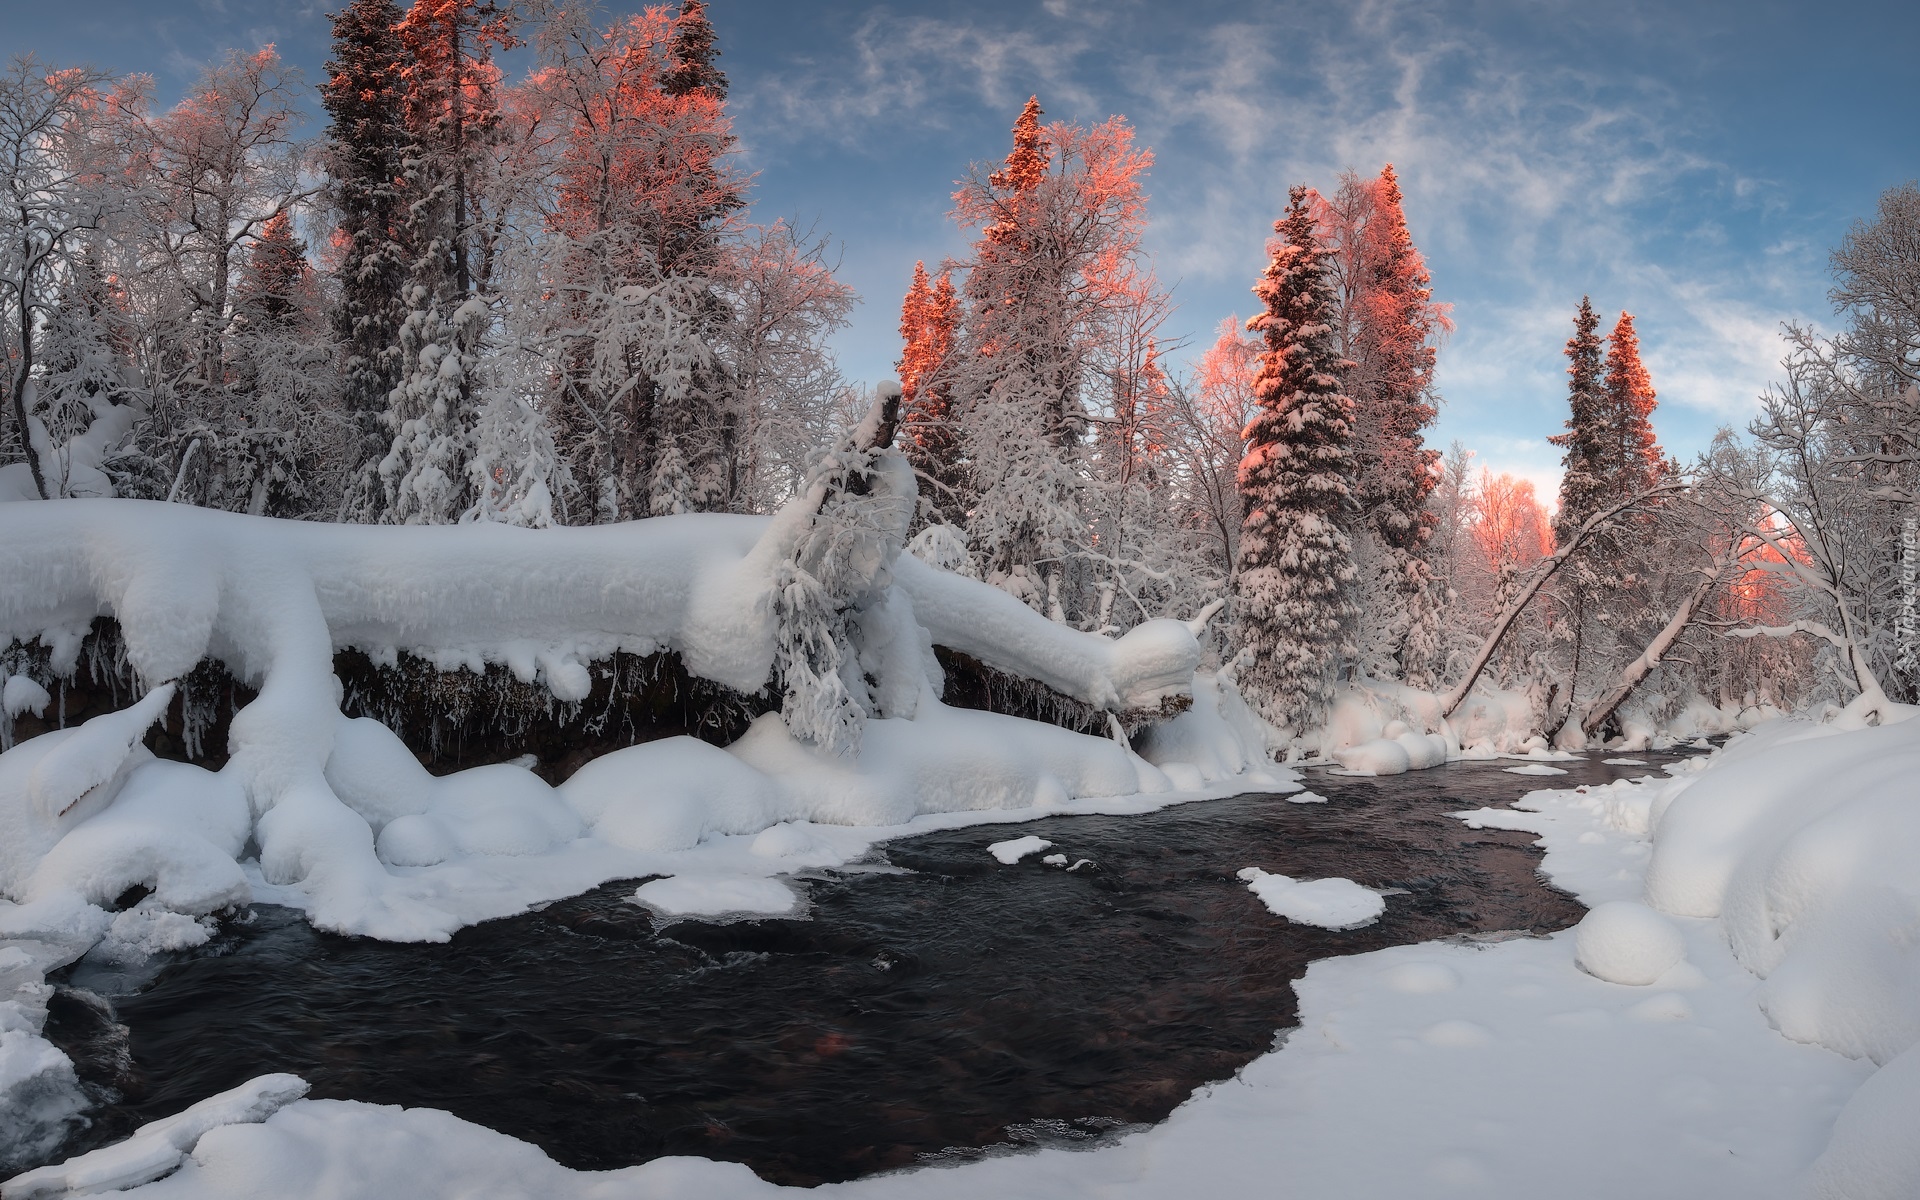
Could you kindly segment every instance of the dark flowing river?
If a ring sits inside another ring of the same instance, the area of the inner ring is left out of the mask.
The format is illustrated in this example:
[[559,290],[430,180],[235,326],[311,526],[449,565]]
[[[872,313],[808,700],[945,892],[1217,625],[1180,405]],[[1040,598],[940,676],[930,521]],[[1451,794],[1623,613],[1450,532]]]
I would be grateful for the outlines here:
[[[880,848],[897,873],[845,872],[808,877],[809,919],[662,923],[628,901],[633,880],[461,932],[447,945],[396,945],[315,932],[292,911],[261,906],[199,950],[172,958],[130,994],[108,996],[114,977],[75,973],[56,1000],[48,1034],[70,1051],[102,1103],[57,1158],[97,1146],[263,1072],[301,1074],[316,1096],[438,1108],[534,1143],[571,1168],[612,1168],[677,1153],[740,1161],[778,1183],[815,1184],[1016,1143],[1094,1141],[1128,1125],[1161,1120],[1202,1084],[1230,1077],[1297,1022],[1292,982],[1316,959],[1455,935],[1565,929],[1585,910],[1541,881],[1531,834],[1469,829],[1446,813],[1516,800],[1533,789],[1645,775],[1649,768],[1604,766],[1597,755],[1567,764],[1568,776],[1535,779],[1502,771],[1513,763],[1465,763],[1378,780],[1307,773],[1328,804],[1295,804],[1265,794],[1186,804],[1141,817],[1063,817],[926,834]],[[1249,865],[1302,878],[1341,876],[1394,893],[1377,924],[1341,933],[1293,924],[1270,914],[1234,873]],[[985,846],[1029,832],[1098,869],[998,864]]]

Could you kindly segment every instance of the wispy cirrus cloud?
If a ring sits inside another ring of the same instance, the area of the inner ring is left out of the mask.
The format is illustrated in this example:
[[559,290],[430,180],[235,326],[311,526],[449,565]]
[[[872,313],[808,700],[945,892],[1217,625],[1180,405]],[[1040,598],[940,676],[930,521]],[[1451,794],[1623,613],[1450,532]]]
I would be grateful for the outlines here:
[[1588,293],[1607,317],[1633,310],[1662,397],[1661,436],[1684,453],[1704,445],[1716,424],[1742,422],[1779,358],[1778,324],[1820,310],[1820,243],[1783,235],[1791,190],[1731,144],[1724,120],[1663,50],[1667,43],[1699,46],[1698,61],[1735,58],[1730,47],[1660,6],[1594,13],[1523,3],[1236,4],[1199,8],[1172,21],[1158,6],[1102,5],[1096,22],[1063,1],[1038,8],[973,6],[965,18],[924,17],[876,7],[847,25],[846,54],[798,63],[753,86],[750,122],[788,137],[833,139],[877,160],[918,139],[919,154],[949,150],[951,179],[972,159],[1004,154],[1005,128],[1024,95],[1037,90],[1049,111],[1087,121],[1124,112],[1156,153],[1149,244],[1163,278],[1179,281],[1179,331],[1198,347],[1224,312],[1247,309],[1269,230],[1290,182],[1332,188],[1346,167],[1370,173],[1392,160],[1400,174],[1416,239],[1428,256],[1438,298],[1454,302],[1458,331],[1442,352],[1441,382],[1449,400],[1435,440],[1463,437],[1536,476],[1564,412],[1563,346],[1578,299]]

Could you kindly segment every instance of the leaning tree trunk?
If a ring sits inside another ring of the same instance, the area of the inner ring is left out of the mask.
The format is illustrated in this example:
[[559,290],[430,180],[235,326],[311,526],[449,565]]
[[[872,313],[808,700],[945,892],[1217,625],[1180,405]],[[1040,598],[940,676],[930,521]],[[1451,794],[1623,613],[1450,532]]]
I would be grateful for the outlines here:
[[1500,642],[1529,602],[1592,534],[1619,516],[1657,496],[1685,490],[1687,484],[1676,482],[1650,488],[1593,515],[1577,530],[1567,543],[1539,564],[1527,581],[1503,610],[1465,675],[1443,701],[1441,716],[1447,719],[1459,707],[1497,650]]
[[1724,571],[1724,566],[1715,566],[1683,600],[1668,622],[1637,658],[1626,666],[1615,686],[1591,705],[1581,720],[1582,731],[1590,737],[1606,722],[1633,691],[1660,663],[1664,654],[1669,650],[1699,613]]

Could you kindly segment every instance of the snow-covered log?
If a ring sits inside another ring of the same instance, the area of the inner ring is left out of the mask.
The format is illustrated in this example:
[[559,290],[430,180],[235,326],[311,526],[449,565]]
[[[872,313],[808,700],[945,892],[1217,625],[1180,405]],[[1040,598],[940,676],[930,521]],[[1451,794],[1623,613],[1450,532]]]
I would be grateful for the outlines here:
[[[34,782],[60,734],[32,738],[6,754],[21,788],[0,787],[0,810],[12,847],[41,846],[0,871],[0,891],[22,901],[72,887],[100,906],[139,882],[177,912],[207,912],[248,895],[236,856],[257,845],[261,875],[324,927],[405,940],[443,938],[482,909],[390,868],[430,866],[466,854],[542,854],[601,822],[603,809],[577,806],[522,767],[485,766],[433,781],[379,722],[342,718],[335,653],[351,648],[382,664],[408,655],[443,669],[500,667],[568,702],[590,694],[591,664],[615,654],[674,653],[690,674],[741,693],[759,693],[774,676],[782,634],[774,593],[795,567],[850,550],[814,496],[769,519],[695,514],[591,528],[337,526],[285,521],[139,500],[74,500],[13,506],[0,529],[0,644],[40,640],[56,673],[70,676],[96,617],[117,620],[127,663],[150,698],[125,720],[158,718],[165,686],[212,659],[256,695],[233,716],[221,772],[152,761],[134,730],[112,778],[88,784],[77,807]],[[853,659],[841,682],[866,688],[883,736],[834,771],[841,782],[809,792],[772,781],[821,770],[811,731],[759,720],[732,756],[746,771],[736,800],[661,795],[675,816],[670,837],[647,824],[639,846],[681,849],[713,831],[745,833],[791,818],[885,825],[922,811],[1032,804],[1037,796],[1113,794],[1166,785],[1163,776],[1116,744],[989,714],[958,714],[943,708],[928,622],[987,660],[1110,711],[1190,688],[1200,647],[1185,623],[1161,622],[1114,642],[1057,626],[987,585],[899,556],[896,573],[856,571],[866,589],[841,633]],[[621,752],[680,762],[696,748],[658,743]],[[607,859],[599,879],[635,869]],[[880,488],[859,500],[887,506],[892,494]]]

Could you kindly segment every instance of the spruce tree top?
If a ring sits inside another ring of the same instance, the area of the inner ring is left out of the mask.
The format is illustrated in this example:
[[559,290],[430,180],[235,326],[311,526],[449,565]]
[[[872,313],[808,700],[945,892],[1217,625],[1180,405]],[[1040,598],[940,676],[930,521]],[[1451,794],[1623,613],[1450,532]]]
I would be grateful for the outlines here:
[[1567,343],[1570,413],[1565,425],[1567,432],[1548,438],[1551,443],[1565,449],[1558,511],[1555,522],[1556,539],[1563,542],[1605,503],[1611,476],[1606,403],[1601,381],[1601,340],[1597,335],[1598,319],[1587,296],[1583,298],[1576,314],[1574,335]]
[[1248,328],[1264,335],[1267,347],[1253,388],[1259,408],[1245,431],[1248,448],[1240,468],[1240,490],[1252,497],[1268,489],[1287,490],[1286,506],[1331,515],[1349,507],[1351,402],[1341,389],[1340,374],[1349,365],[1337,355],[1330,315],[1335,305],[1305,186],[1291,188],[1289,209],[1275,228],[1280,237],[1267,270],[1254,289],[1266,308],[1248,322]]
[[717,100],[724,100],[728,92],[728,78],[715,64],[720,53],[715,32],[706,14],[706,5],[700,0],[684,0],[675,20],[671,54],[673,64],[661,78],[661,87],[668,95],[679,96],[702,90]]

